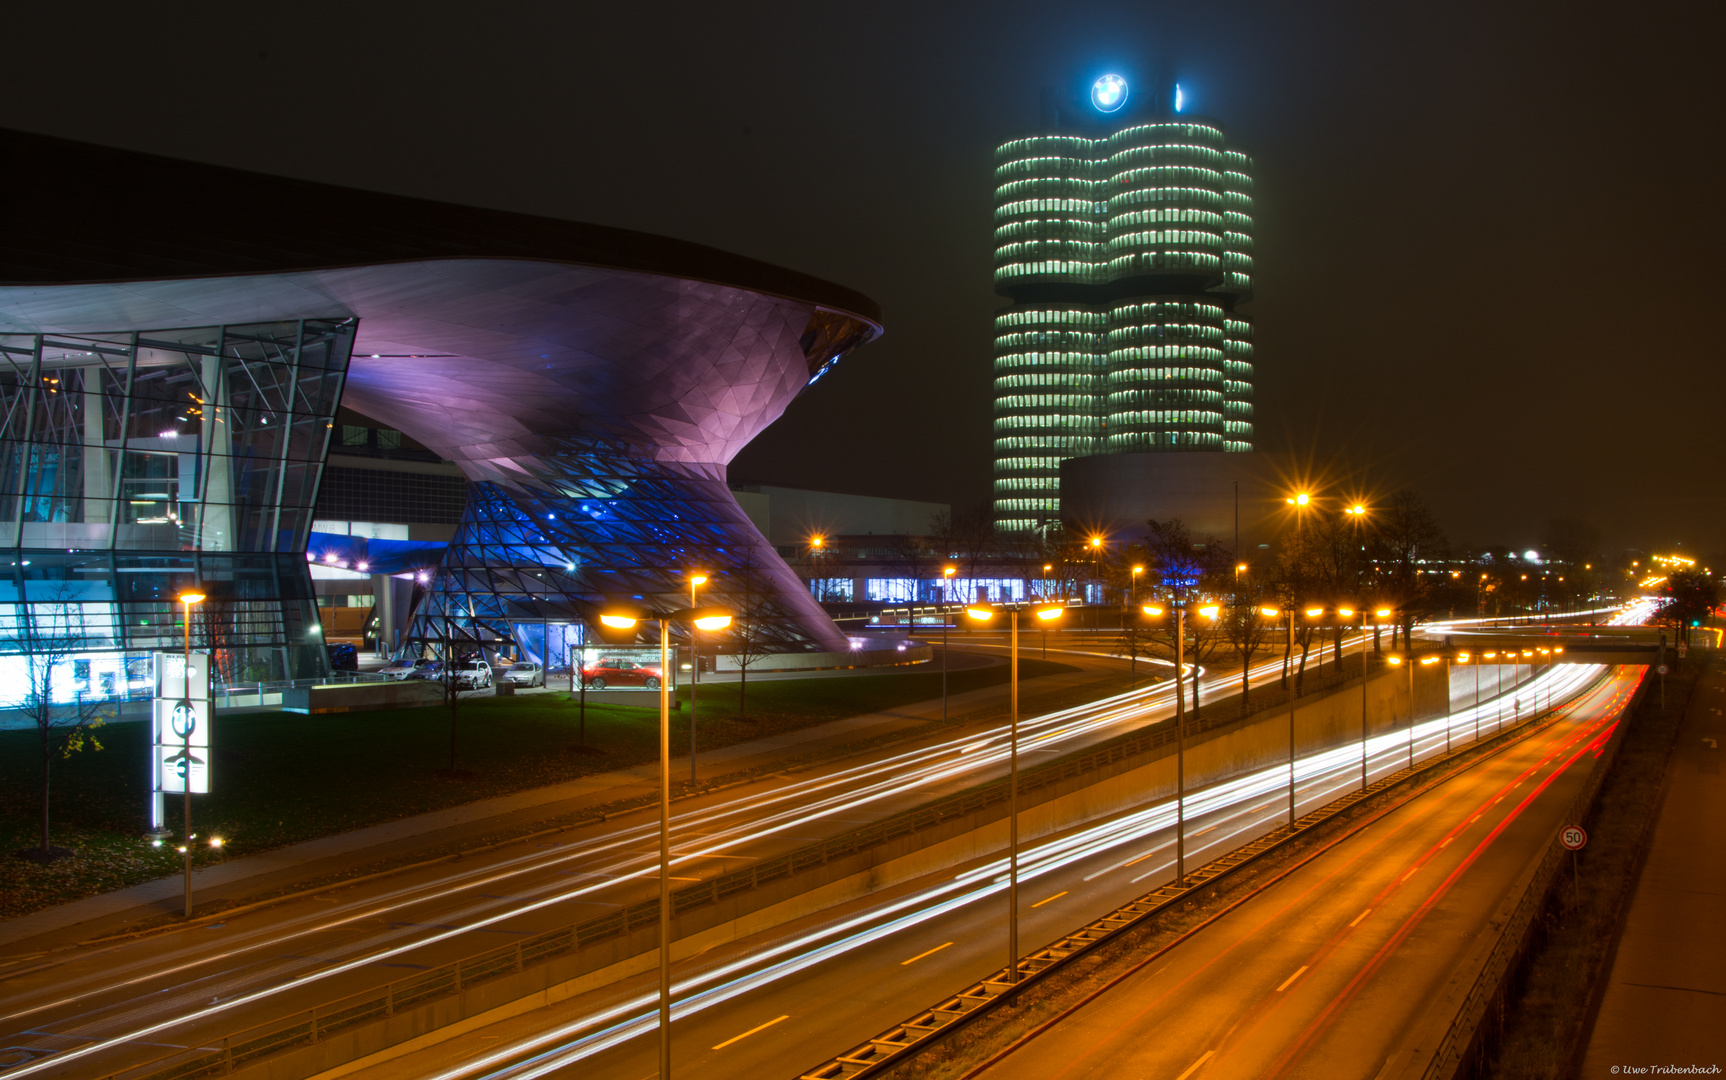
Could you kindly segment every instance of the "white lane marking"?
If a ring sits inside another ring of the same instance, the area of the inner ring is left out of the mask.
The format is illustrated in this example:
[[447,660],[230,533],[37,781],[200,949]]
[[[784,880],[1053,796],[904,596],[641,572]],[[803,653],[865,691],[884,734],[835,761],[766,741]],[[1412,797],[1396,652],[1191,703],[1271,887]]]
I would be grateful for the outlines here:
[[1283,983],[1277,987],[1275,992],[1281,993],[1285,990],[1304,973],[1308,969],[1308,965],[1303,965]]
[[1404,883],[1418,871],[1419,867],[1412,867],[1399,881],[1398,884]]
[[1366,909],[1352,921],[1348,924],[1348,928],[1353,928],[1371,913],[1372,908]]

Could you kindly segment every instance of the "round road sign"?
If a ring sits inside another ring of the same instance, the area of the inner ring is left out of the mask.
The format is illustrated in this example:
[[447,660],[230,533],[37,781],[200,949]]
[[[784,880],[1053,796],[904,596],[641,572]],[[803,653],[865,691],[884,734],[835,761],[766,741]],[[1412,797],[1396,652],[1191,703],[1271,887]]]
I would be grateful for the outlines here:
[[1572,825],[1561,829],[1560,839],[1563,846],[1572,851],[1577,851],[1583,848],[1587,842],[1587,834],[1581,826]]
[[1669,665],[1659,664],[1656,669],[1658,674],[1663,676],[1669,673]]

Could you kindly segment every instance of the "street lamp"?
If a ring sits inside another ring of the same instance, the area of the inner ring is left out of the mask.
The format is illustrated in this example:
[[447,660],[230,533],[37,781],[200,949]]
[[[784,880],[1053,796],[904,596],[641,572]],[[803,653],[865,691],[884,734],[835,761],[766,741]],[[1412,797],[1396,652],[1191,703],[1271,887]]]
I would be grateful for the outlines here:
[[948,625],[949,621],[945,606],[949,584],[957,571],[957,566],[949,565],[944,567],[941,588],[942,658],[943,662],[942,671],[943,704],[942,713],[943,722],[948,720]]
[[190,611],[192,606],[203,602],[206,598],[205,594],[195,589],[190,589],[177,596],[183,607],[184,645],[182,676],[182,715],[185,719],[181,762],[184,769],[183,784],[183,833],[184,917],[190,919],[192,915],[192,880],[191,849],[192,845],[191,810],[192,770],[191,741],[196,725],[191,693]]
[[[1009,851],[1008,982],[1015,985],[1018,980],[1018,907],[1017,884],[1018,846],[1017,780],[1018,654],[1019,619],[1023,608],[1016,607],[1011,610],[1009,696],[1010,742],[1009,799]],[[1062,616],[1065,607],[1045,602],[1030,609],[1040,625],[1046,625]],[[995,616],[996,608],[980,604],[974,604],[966,608],[967,617],[985,624]]]
[[619,630],[634,630],[641,622],[652,620],[658,622],[661,665],[659,744],[660,817],[659,888],[659,1018],[660,1048],[659,1075],[662,1080],[670,1079],[671,1024],[670,961],[671,932],[669,808],[670,766],[670,681],[667,677],[671,669],[669,626],[672,621],[687,621],[694,629],[714,631],[726,628],[732,621],[732,613],[716,607],[686,609],[669,613],[654,614],[632,606],[616,605],[603,610],[598,617],[602,625]]
[[[697,629],[692,626],[690,635],[692,660],[690,707],[690,777],[692,784],[696,778],[696,689],[699,679],[699,653]],[[693,611],[697,605],[696,597],[698,586],[705,585],[709,579],[707,575],[699,572],[690,575],[690,607]],[[668,673],[662,670],[662,676]]]
[[[1176,835],[1178,880],[1184,884],[1184,701],[1182,684],[1184,680],[1184,629],[1188,606],[1176,601],[1170,605],[1175,615],[1175,655],[1177,747],[1177,812]],[[1166,616],[1166,609],[1152,601],[1141,606],[1140,610],[1147,618],[1160,619]],[[1196,609],[1196,613],[1215,620],[1219,609],[1215,604]],[[1195,664],[1194,679],[1195,713],[1197,708],[1197,677]]]

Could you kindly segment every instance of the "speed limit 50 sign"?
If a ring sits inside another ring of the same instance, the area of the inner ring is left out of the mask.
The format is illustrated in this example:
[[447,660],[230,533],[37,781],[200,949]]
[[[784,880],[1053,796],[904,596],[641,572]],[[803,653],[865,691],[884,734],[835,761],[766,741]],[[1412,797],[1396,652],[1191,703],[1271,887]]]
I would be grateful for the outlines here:
[[1565,848],[1572,851],[1577,851],[1583,848],[1587,842],[1587,834],[1582,827],[1575,825],[1563,827],[1560,836],[1560,841]]

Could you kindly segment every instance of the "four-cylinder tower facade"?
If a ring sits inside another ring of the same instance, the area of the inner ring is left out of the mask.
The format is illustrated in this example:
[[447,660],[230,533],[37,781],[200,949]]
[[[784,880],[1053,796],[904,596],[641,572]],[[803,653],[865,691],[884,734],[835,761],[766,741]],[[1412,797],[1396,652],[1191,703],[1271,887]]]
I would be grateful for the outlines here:
[[[1102,130],[1093,114],[1046,111],[1047,126],[1074,130],[1016,138],[996,148],[994,286],[1010,303],[994,319],[994,509],[998,529],[1026,531],[1060,519],[1059,464],[1069,458],[1102,454],[1177,451],[1252,451],[1252,320],[1236,309],[1252,297],[1253,164],[1214,121],[1179,113],[1180,91],[1171,82],[1130,116],[1116,104]],[[1104,75],[1091,94],[1099,112],[1111,92],[1125,96],[1125,84]]]

